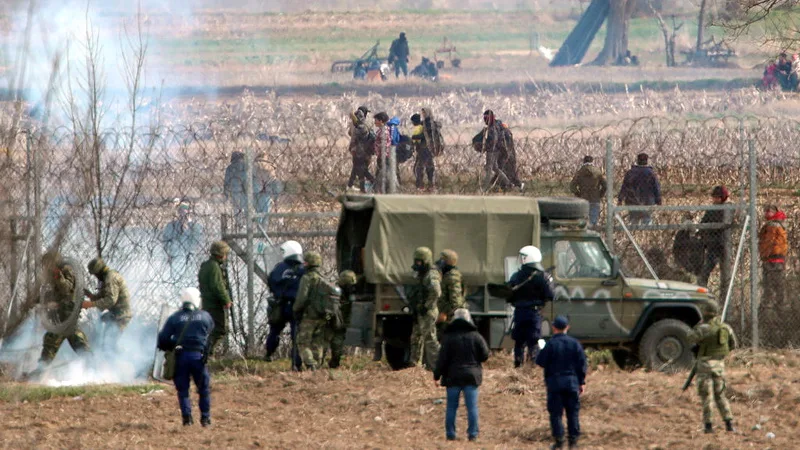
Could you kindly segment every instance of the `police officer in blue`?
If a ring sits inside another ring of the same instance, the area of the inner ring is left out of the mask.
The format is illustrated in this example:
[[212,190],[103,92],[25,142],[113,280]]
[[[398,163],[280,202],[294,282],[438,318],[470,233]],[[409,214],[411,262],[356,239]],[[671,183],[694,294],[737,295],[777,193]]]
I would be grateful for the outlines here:
[[538,344],[541,334],[541,317],[539,312],[547,301],[552,301],[554,297],[552,276],[541,267],[542,256],[541,252],[536,246],[526,246],[519,250],[520,269],[514,273],[508,283],[512,290],[512,294],[507,300],[514,305],[513,329],[510,337],[515,341],[514,352],[514,364],[515,368],[521,367],[525,359],[525,347],[527,347],[529,361],[534,361],[539,349]]
[[198,288],[189,287],[181,290],[182,308],[170,316],[162,329],[159,333],[157,345],[160,350],[167,351],[175,350],[176,364],[173,382],[176,388],[184,426],[193,425],[191,401],[189,394],[190,384],[190,379],[194,379],[199,395],[199,407],[201,411],[201,426],[206,427],[211,425],[210,412],[211,401],[210,396],[210,377],[206,366],[209,336],[214,327],[214,321],[209,313],[200,309],[201,300]]
[[277,264],[270,273],[268,279],[268,286],[274,298],[269,319],[270,330],[266,342],[266,361],[273,361],[273,356],[279,345],[281,333],[289,322],[292,342],[292,370],[301,370],[301,359],[296,347],[297,328],[298,324],[293,315],[293,307],[301,278],[305,272],[302,255],[304,251],[298,242],[291,240],[283,243],[280,248],[284,260]]
[[578,440],[580,433],[579,417],[580,401],[580,395],[584,392],[587,363],[584,351],[578,340],[566,334],[569,328],[568,318],[558,315],[552,322],[552,337],[538,355],[535,360],[536,364],[544,368],[544,375],[547,388],[547,406],[550,417],[551,431],[555,441],[550,449],[558,449],[563,448],[564,440],[564,431],[562,421],[562,413],[566,410],[568,429],[568,441],[570,449],[578,448]]

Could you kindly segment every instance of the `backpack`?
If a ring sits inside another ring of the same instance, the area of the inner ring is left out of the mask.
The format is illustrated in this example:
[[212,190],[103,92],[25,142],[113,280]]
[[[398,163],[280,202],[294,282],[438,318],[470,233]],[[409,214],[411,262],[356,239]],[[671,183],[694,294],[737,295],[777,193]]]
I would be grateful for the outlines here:
[[441,125],[439,121],[433,120],[425,120],[424,129],[426,141],[429,149],[435,158],[444,152],[444,140],[441,131]]
[[514,146],[513,135],[509,127],[504,123],[502,127],[503,133],[503,138],[504,148],[507,155],[514,154]]
[[396,147],[396,158],[397,164],[402,164],[410,159],[413,155],[414,151],[412,142],[410,138],[405,135],[401,135],[398,145]]
[[396,146],[400,144],[401,140],[401,136],[399,130],[400,120],[396,117],[392,117],[387,123],[388,127],[389,126],[391,138],[391,145]]
[[343,316],[341,310],[341,289],[336,285],[327,281],[323,278],[319,278],[315,291],[316,295],[315,302],[318,309],[323,315],[329,326],[336,330],[342,329],[345,325]]

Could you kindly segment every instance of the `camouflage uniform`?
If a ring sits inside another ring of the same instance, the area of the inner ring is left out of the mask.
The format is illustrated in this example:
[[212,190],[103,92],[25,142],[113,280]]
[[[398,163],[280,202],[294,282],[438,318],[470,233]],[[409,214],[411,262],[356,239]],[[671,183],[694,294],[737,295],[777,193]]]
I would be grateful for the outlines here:
[[108,267],[101,258],[95,258],[88,265],[88,271],[99,279],[98,294],[91,296],[94,307],[106,312],[102,314],[101,319],[105,326],[103,333],[103,346],[113,351],[118,351],[116,344],[121,333],[131,320],[130,295],[123,277],[117,272]]
[[352,187],[357,179],[359,180],[361,192],[366,192],[365,184],[366,180],[375,185],[375,179],[369,171],[369,167],[373,150],[373,144],[375,137],[366,122],[364,112],[360,109],[351,114],[352,125],[349,130],[350,141],[349,148],[352,158],[352,167],[350,176],[348,182],[348,188]]
[[[413,325],[411,337],[410,362],[412,366],[420,365],[424,353],[426,365],[432,370],[435,366],[438,355],[439,345],[436,334],[436,323],[438,315],[438,302],[442,292],[441,285],[441,274],[432,264],[432,254],[429,248],[421,247],[415,251],[414,255],[417,283],[411,286],[407,296],[413,308],[414,314]],[[422,261],[421,267],[416,265],[417,261]]]
[[[66,321],[75,309],[75,276],[74,269],[69,265],[63,262],[58,255],[54,266],[52,284],[53,301],[57,305],[51,313],[61,322]],[[44,333],[43,346],[40,358],[40,362],[47,363],[54,359],[64,339],[67,339],[74,352],[86,352],[90,351],[88,340],[85,335],[80,329],[76,329],[71,335],[65,336],[50,332]]]
[[202,309],[208,312],[214,320],[214,327],[209,338],[209,355],[214,354],[217,343],[227,335],[226,313],[225,312],[226,306],[232,303],[230,286],[224,257],[229,253],[229,246],[224,241],[217,241],[212,244],[210,252],[212,256],[202,264],[198,273],[198,284],[201,295]]
[[423,189],[425,186],[425,175],[427,175],[428,183],[428,189],[432,191],[435,187],[435,165],[434,156],[426,140],[424,125],[419,114],[415,114],[411,118],[413,124],[415,125],[412,132],[411,139],[416,156],[414,164],[415,184],[418,189]]
[[699,323],[688,336],[689,342],[699,344],[696,378],[698,394],[701,398],[703,410],[703,419],[707,432],[711,432],[712,396],[713,391],[713,401],[716,405],[729,431],[733,431],[732,422],[733,418],[728,400],[725,395],[726,385],[724,374],[724,359],[729,352],[729,340],[733,334],[733,330],[716,315],[717,306],[707,306],[703,316],[706,321]]
[[330,337],[326,332],[328,325],[324,308],[324,293],[321,288],[322,277],[318,270],[322,263],[321,254],[314,252],[306,252],[303,259],[307,265],[307,271],[301,279],[293,309],[296,318],[301,318],[297,343],[304,365],[311,370],[316,370],[322,361],[324,350],[327,344],[326,339]]
[[339,367],[344,348],[344,344],[348,325],[349,325],[352,311],[352,303],[353,289],[358,281],[354,271],[346,270],[339,275],[338,286],[342,291],[341,306],[341,310],[343,321],[342,327],[336,328],[332,326],[328,326],[330,347],[331,351],[331,357],[329,364],[330,369]]
[[463,288],[462,275],[456,266],[458,257],[455,251],[451,250],[444,250],[437,264],[443,275],[442,276],[441,288],[442,294],[437,304],[440,315],[446,315],[446,322],[452,321],[454,310],[461,308],[466,308],[466,302],[463,293]]

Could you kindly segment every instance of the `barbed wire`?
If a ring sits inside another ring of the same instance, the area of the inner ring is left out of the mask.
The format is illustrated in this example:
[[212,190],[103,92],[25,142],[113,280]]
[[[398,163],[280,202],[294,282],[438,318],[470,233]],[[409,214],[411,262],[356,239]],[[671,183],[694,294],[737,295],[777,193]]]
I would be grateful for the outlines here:
[[[286,186],[282,193],[273,196],[272,212],[328,211],[338,209],[334,196],[343,193],[351,165],[345,121],[333,111],[284,104],[262,112],[254,103],[220,108],[225,112],[188,124],[174,123],[169,115],[157,125],[102,130],[95,141],[66,127],[31,131],[31,141],[21,134],[0,167],[3,179],[2,228],[4,249],[23,264],[0,260],[0,288],[8,288],[30,269],[19,242],[11,238],[31,226],[32,176],[26,147],[37,153],[42,184],[43,245],[47,246],[65,214],[72,214],[70,230],[60,249],[62,253],[86,263],[103,246],[103,257],[126,277],[132,289],[132,304],[136,313],[156,319],[164,302],[177,303],[179,288],[196,283],[196,269],[207,256],[208,245],[222,235],[221,216],[236,214],[236,208],[224,194],[223,177],[234,152],[252,151],[264,169]],[[788,119],[732,116],[698,120],[674,119],[654,116],[623,120],[600,126],[573,127],[559,131],[537,128],[512,127],[520,178],[527,183],[526,195],[568,194],[568,185],[583,156],[592,154],[598,162],[603,160],[607,141],[611,141],[615,168],[614,185],[618,186],[637,153],[646,152],[666,191],[666,203],[705,202],[709,188],[720,183],[731,186],[734,191],[744,189],[747,169],[747,141],[754,141],[758,156],[758,181],[761,186],[794,187],[800,185],[800,153],[793,147],[800,122]],[[444,124],[445,150],[436,160],[438,193],[481,194],[479,183],[485,157],[472,149],[472,137],[483,128],[447,115],[447,101],[436,107]],[[180,244],[179,257],[171,254],[164,234],[166,226],[177,219],[176,208],[181,200],[190,202],[192,222],[200,226],[197,238]],[[296,219],[274,217],[265,222],[268,233],[281,233],[281,240],[336,227],[336,218]],[[332,237],[302,238],[305,247],[323,252],[329,274],[335,270]],[[401,192],[415,193],[413,160],[400,166]],[[266,293],[257,297],[258,342],[266,331]],[[646,245],[667,247],[673,232],[650,233]],[[265,241],[259,241],[261,264],[268,270],[274,260]],[[244,266],[235,259],[231,264],[232,279],[243,282]],[[681,223],[682,216],[663,213],[660,221]],[[794,247],[798,231],[789,224],[791,243]],[[310,123],[307,114],[319,114],[319,120]],[[339,104],[352,104],[351,98],[342,98]],[[469,108],[479,109],[477,96]],[[259,281],[256,292],[266,291]],[[623,263],[631,257],[623,250]],[[244,298],[243,290],[237,289],[240,299]],[[105,238],[98,244],[98,232]],[[239,329],[236,338],[244,342]],[[238,326],[246,322],[240,315]],[[800,215],[791,210],[792,219]]]

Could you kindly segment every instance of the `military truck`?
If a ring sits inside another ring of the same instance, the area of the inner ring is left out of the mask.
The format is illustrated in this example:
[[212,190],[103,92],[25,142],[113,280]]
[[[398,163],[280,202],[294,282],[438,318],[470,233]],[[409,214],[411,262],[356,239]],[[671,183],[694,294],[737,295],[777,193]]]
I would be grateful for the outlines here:
[[647,367],[658,370],[689,368],[694,358],[685,336],[701,320],[701,304],[715,301],[705,288],[677,281],[630,278],[622,272],[618,258],[610,252],[599,234],[586,228],[588,202],[573,198],[538,198],[518,196],[466,196],[348,195],[340,198],[342,209],[336,242],[338,270],[352,269],[360,276],[351,322],[347,332],[347,344],[374,348],[379,359],[382,348],[390,366],[396,370],[405,367],[408,361],[412,322],[403,286],[414,281],[411,268],[414,248],[421,246],[431,247],[435,257],[448,247],[458,252],[468,306],[479,330],[493,349],[512,346],[511,338],[504,338],[510,326],[511,308],[503,298],[494,295],[490,286],[505,283],[518,267],[517,257],[520,247],[533,244],[541,249],[544,267],[551,272],[556,283],[556,298],[543,308],[542,335],[549,336],[551,319],[560,314],[570,317],[570,333],[589,347],[611,349],[615,360],[621,365],[637,360]]

